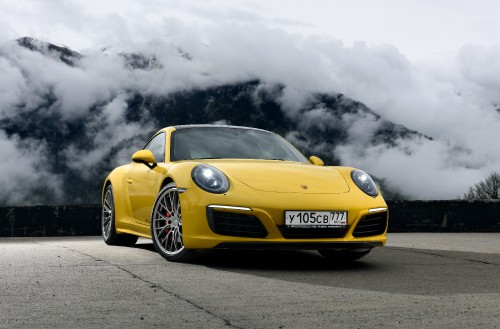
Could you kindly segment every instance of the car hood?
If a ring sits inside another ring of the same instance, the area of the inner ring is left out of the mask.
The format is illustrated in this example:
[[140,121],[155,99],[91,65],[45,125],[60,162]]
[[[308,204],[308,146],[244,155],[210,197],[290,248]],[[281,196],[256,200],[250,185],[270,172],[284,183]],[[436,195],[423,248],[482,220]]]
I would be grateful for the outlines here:
[[316,193],[327,194],[333,194],[349,192],[349,187],[344,178],[338,170],[333,167],[321,166],[291,162],[275,161],[253,161],[243,162],[224,161],[209,163],[219,169],[229,176],[246,185],[256,190],[270,192],[293,193],[303,193],[312,194]]

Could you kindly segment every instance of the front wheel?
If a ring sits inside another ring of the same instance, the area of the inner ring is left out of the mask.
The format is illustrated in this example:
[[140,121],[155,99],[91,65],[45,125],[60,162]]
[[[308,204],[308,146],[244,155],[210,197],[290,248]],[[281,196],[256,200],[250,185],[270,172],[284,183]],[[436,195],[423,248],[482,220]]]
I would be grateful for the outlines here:
[[170,261],[184,262],[189,261],[194,259],[196,254],[195,250],[186,249],[183,243],[182,216],[179,195],[178,191],[174,183],[169,183],[162,189],[157,197],[153,208],[151,220],[151,234],[154,246],[158,253],[166,259]]
[[324,257],[330,260],[335,261],[341,263],[348,263],[359,259],[363,257],[369,253],[372,249],[362,250],[337,250],[328,249],[324,250],[318,250],[319,253]]

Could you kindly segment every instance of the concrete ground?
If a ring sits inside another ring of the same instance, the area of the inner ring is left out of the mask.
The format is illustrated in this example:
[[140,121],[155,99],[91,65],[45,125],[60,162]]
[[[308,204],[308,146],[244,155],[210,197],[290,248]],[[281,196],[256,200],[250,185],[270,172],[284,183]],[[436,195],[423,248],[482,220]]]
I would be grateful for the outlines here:
[[113,247],[105,245],[99,237],[45,238],[0,238],[0,328],[85,328],[94,327],[105,328],[130,327],[151,328],[159,327],[204,328],[371,328],[377,327],[400,328],[500,328],[500,234],[390,234],[388,246],[374,251],[361,260],[348,265],[340,265],[325,260],[315,252],[240,252],[220,251],[209,254],[197,264],[169,263],[156,253],[150,241],[141,239],[135,247]]
[[392,247],[410,248],[432,250],[455,251],[482,253],[496,254],[500,254],[500,233],[413,233],[398,233],[396,234],[388,234],[388,241],[387,246]]

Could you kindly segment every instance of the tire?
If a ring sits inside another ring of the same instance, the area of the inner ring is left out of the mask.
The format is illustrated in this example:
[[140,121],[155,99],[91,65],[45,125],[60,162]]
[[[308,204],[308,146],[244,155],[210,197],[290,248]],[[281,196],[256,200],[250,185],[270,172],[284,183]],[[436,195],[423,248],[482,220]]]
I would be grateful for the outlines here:
[[170,261],[181,262],[186,262],[194,260],[197,255],[196,251],[184,247],[182,235],[182,216],[179,195],[177,191],[175,183],[172,182],[166,185],[159,193],[154,204],[150,222],[151,228],[151,234],[154,246],[157,251],[161,256]]
[[106,244],[111,245],[131,246],[135,244],[138,238],[138,237],[133,235],[127,234],[119,234],[116,232],[115,217],[115,211],[114,198],[112,189],[112,185],[108,185],[105,190],[102,207],[101,229],[103,238]]
[[372,249],[364,250],[337,250],[327,249],[325,250],[318,250],[319,253],[324,257],[330,260],[341,263],[349,263],[360,259],[368,254]]

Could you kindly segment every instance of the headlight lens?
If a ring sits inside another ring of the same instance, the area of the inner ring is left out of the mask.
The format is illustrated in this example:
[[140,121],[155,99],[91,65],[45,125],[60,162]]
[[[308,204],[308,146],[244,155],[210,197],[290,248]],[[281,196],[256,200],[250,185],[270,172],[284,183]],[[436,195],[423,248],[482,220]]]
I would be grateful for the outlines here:
[[227,192],[229,188],[229,182],[226,176],[219,170],[211,166],[203,164],[199,164],[192,171],[192,178],[196,185],[208,192],[219,194]]
[[378,190],[376,186],[376,185],[372,179],[368,174],[361,170],[352,170],[351,175],[352,179],[357,186],[365,193],[371,196],[376,197],[378,194]]

